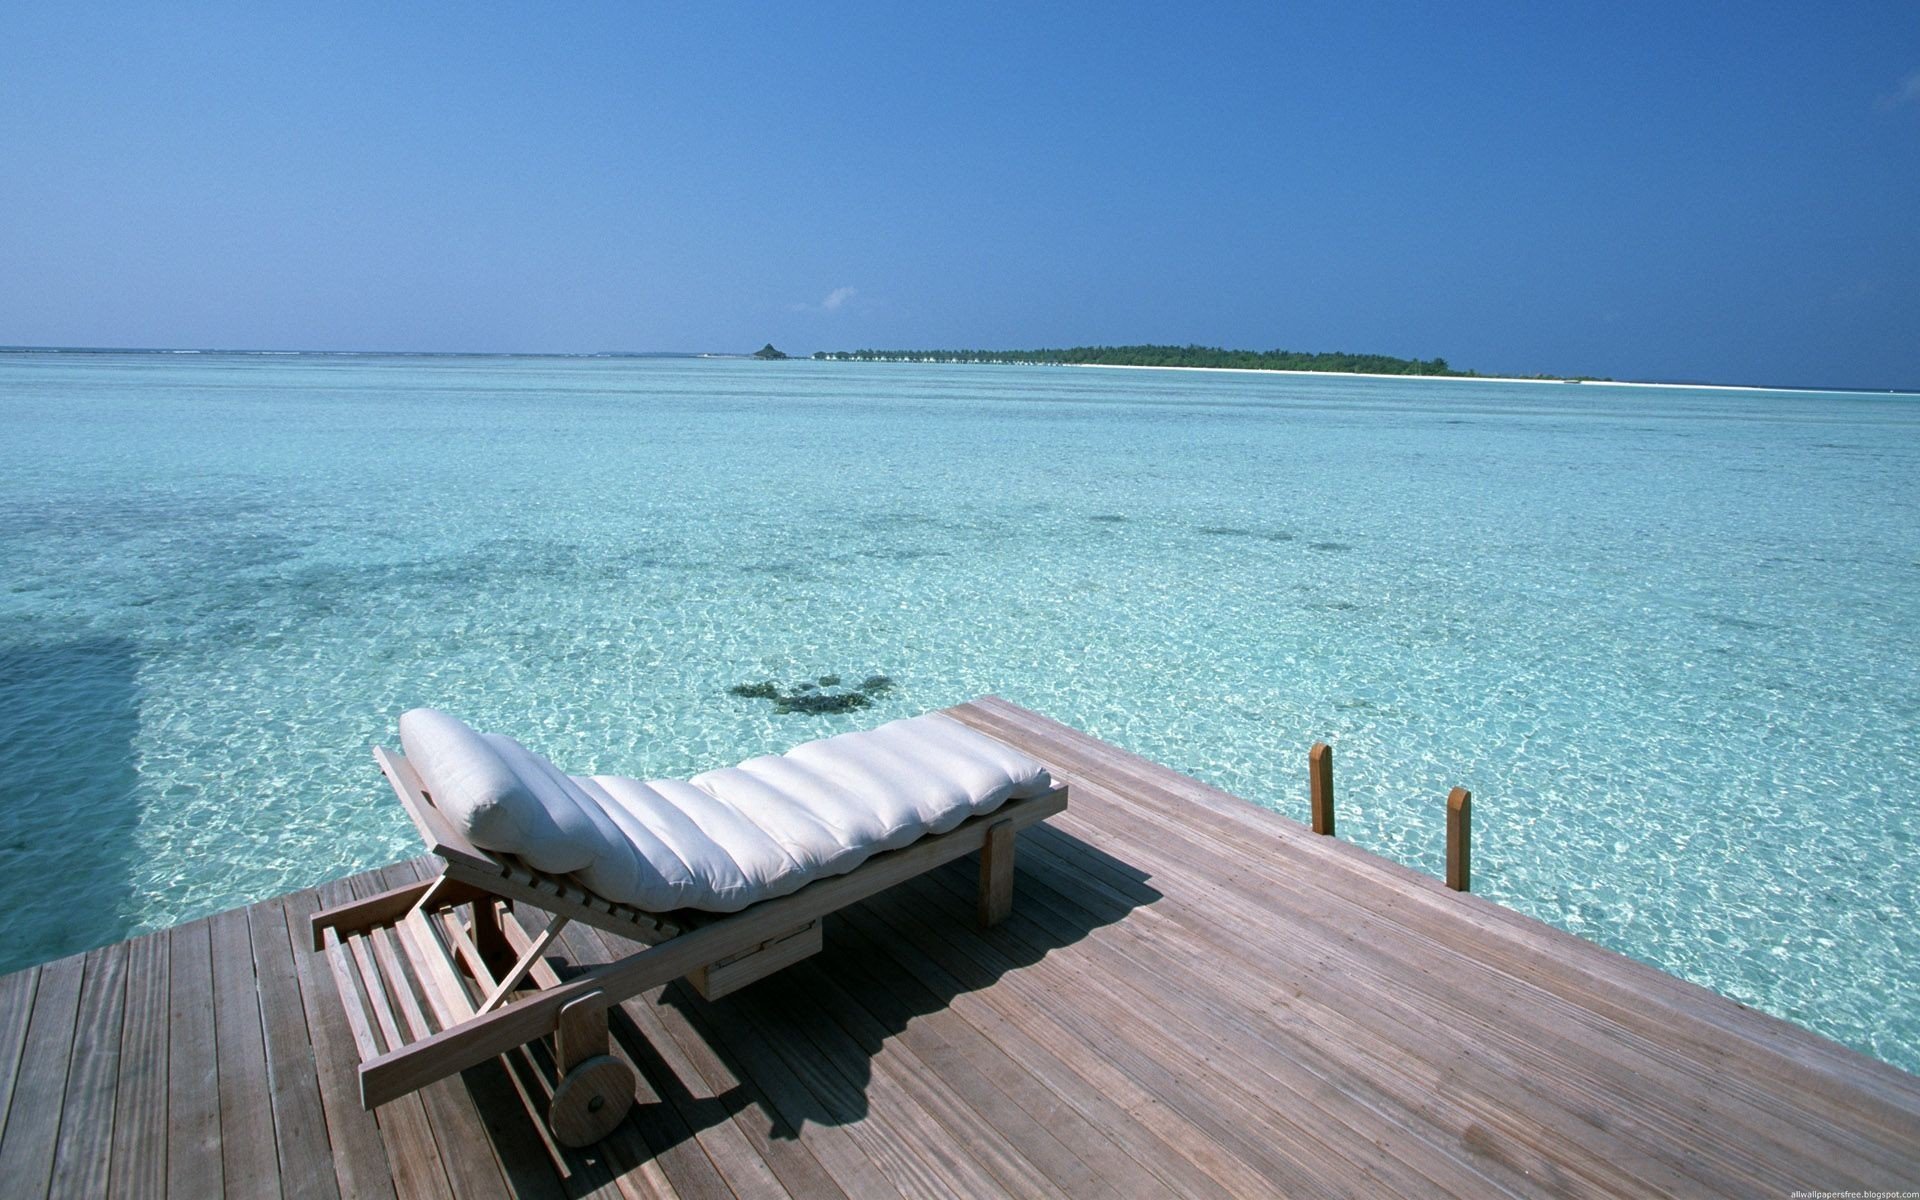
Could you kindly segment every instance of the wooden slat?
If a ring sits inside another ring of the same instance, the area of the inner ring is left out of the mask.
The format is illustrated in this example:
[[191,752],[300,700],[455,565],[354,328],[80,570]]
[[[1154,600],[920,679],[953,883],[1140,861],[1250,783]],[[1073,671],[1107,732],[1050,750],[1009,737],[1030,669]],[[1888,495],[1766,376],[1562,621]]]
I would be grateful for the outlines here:
[[[461,1200],[508,1200],[508,1191],[485,1124],[462,1077],[449,1077],[420,1092],[423,1115],[435,1141],[452,1193]],[[416,864],[399,864],[382,872],[376,886],[392,887],[415,875]],[[380,932],[392,936],[392,929]]]
[[75,1035],[71,1050],[50,1196],[90,1198],[106,1192],[110,1175],[115,1114],[126,992],[129,943],[122,942],[87,953]]
[[0,1182],[21,1196],[38,1196],[47,1192],[53,1168],[79,1008],[85,961],[76,955],[41,966],[29,1025],[13,1085],[4,1133],[0,1135]]
[[[1337,1091],[1361,1097],[1380,1112],[1397,1112],[1414,1128],[1430,1125],[1450,1144],[1500,1149],[1500,1160],[1480,1167],[1496,1176],[1507,1166],[1537,1178],[1560,1177],[1568,1191],[1583,1174],[1591,1186],[1611,1195],[1638,1190],[1630,1176],[1614,1173],[1606,1163],[1577,1152],[1578,1124],[1556,1125],[1552,1106],[1518,1097],[1519,1103],[1479,1104],[1468,1084],[1481,1069],[1473,1058],[1451,1058],[1441,1071],[1428,1062],[1449,1035],[1444,1019],[1433,1019],[1418,1005],[1401,1006],[1388,1016],[1361,992],[1341,997],[1336,1004],[1322,1004],[1279,982],[1298,978],[1311,967],[1284,958],[1284,943],[1265,938],[1257,949],[1236,941],[1248,986],[1230,991],[1238,1013],[1264,1013],[1275,1022],[1260,1035],[1316,1096]],[[1056,869],[1064,908],[1075,905],[1067,896],[1116,914],[1153,895],[1136,882],[1077,852],[1078,843],[1062,838],[1057,859],[1053,838],[1039,837],[1029,846],[1029,861]],[[1159,943],[1193,952],[1176,959],[1136,948],[1133,957],[1142,970],[1158,975],[1183,975],[1205,969],[1223,953],[1208,937],[1183,937]],[[1553,1158],[1537,1157],[1525,1148],[1528,1141],[1551,1140],[1562,1152]],[[1669,1176],[1663,1190],[1686,1190],[1678,1176]],[[1365,1021],[1376,1010],[1384,1014],[1378,1024]],[[1318,1098],[1310,1107],[1332,1114]],[[1261,1069],[1274,1070],[1272,1058]]]
[[391,1047],[377,1034],[370,1003],[357,962],[349,946],[340,940],[336,932],[330,929],[323,933],[325,943],[324,960],[335,985],[335,992],[341,1003],[344,1019],[353,1038],[359,1062],[377,1057]]
[[[402,1023],[402,1035],[409,1041],[419,1040],[459,1019],[437,1000],[435,989],[425,979],[423,964],[416,965],[419,979],[403,965],[403,958],[412,963],[417,952],[408,939],[403,939],[395,928],[377,927],[367,931],[365,937],[388,994]],[[439,1015],[430,1022],[425,1010],[432,1006]]]
[[171,930],[169,992],[167,1193],[170,1198],[202,1200],[223,1194],[219,1080],[215,1041],[215,1013],[211,939],[208,921],[200,920]]
[[391,1053],[404,1049],[409,1040],[378,962],[369,931],[349,936],[343,944],[349,954],[376,1031]]
[[955,1012],[1043,1081],[1063,1103],[1106,1132],[1129,1154],[1143,1175],[1156,1176],[1179,1195],[1221,1198],[1260,1192],[1257,1176],[1228,1167],[1192,1127],[1160,1106],[1152,1095],[1109,1060],[1081,1052],[1076,1039],[1044,1010],[1006,1002],[994,992],[992,972],[910,927],[899,928],[891,904],[872,904],[849,909],[842,917],[948,1001]]
[[[769,1049],[798,1083],[798,1113],[810,1114],[816,1122],[842,1127],[860,1153],[871,1161],[891,1187],[904,1196],[968,1195],[957,1182],[949,1182],[921,1151],[927,1148],[943,1158],[954,1153],[953,1148],[922,1147],[913,1136],[902,1136],[902,1130],[925,1126],[926,1116],[915,1107],[896,1104],[893,1111],[884,1111],[869,1102],[863,1088],[851,1082],[848,1071],[835,1061],[846,1054],[858,1057],[858,1049],[826,1032],[817,1016],[786,1002],[791,993],[770,981],[769,990],[750,995],[734,1008],[750,1037]],[[968,1178],[979,1186],[989,1181],[977,1164],[961,1152],[955,1167],[964,1162]],[[780,997],[781,1003],[769,1004],[770,995]]]
[[[965,1146],[970,1157],[1009,1195],[1056,1196],[1108,1196],[1112,1191],[1052,1135],[1030,1125],[1024,1113],[987,1081],[953,1061],[942,1071],[920,1053],[929,1043],[903,1036],[904,1016],[884,992],[851,990],[835,978],[834,972],[816,961],[798,969],[786,985],[794,993],[806,996],[869,1053],[876,1073],[884,1071],[934,1122],[939,1140]],[[881,1101],[870,1087],[871,1103]]]
[[394,1196],[393,1175],[375,1116],[360,1108],[357,1084],[358,1053],[341,1002],[326,981],[332,976],[324,960],[332,955],[300,951],[310,929],[309,918],[321,901],[318,893],[306,890],[286,897],[285,913],[300,1004],[311,1047],[334,1170],[342,1197],[387,1200]]
[[112,1163],[109,1175],[113,1194],[131,1200],[157,1200],[166,1193],[168,1125],[168,1063],[167,1059],[170,940],[164,931],[137,938],[128,944],[127,977],[113,1127]]
[[[1315,1180],[1310,1144],[1294,1115],[1278,1108],[1263,1122],[1249,1120],[1249,1106],[1231,1080],[1201,1071],[1210,1047],[1187,1044],[1198,1030],[1170,1026],[1171,1013],[1136,1010],[1137,999],[1113,979],[1101,993],[1083,992],[1080,1005],[1056,1007],[1055,1022],[1069,1037],[1117,1065],[1150,1095],[1185,1122],[1208,1144],[1213,1161],[1243,1192],[1257,1180],[1282,1192],[1311,1191]],[[1057,990],[1014,970],[1022,960],[1009,952],[1008,938],[983,939],[933,906],[920,880],[906,882],[886,910],[901,917],[923,938],[939,940],[994,974],[1000,980],[995,990],[1011,1003],[1036,1006]],[[1366,1181],[1376,1190],[1382,1190],[1378,1176]]]
[[[695,1001],[674,1002],[680,989],[669,985],[660,1004],[648,1004],[644,998],[629,1002],[628,1010],[645,1010],[636,1020],[644,1030],[656,1023],[683,1051],[695,1060],[717,1096],[735,1088],[752,1100],[753,1107],[735,1114],[735,1121],[748,1136],[768,1143],[761,1155],[795,1197],[814,1195],[812,1188],[794,1186],[794,1178],[812,1180],[824,1174],[833,1184],[818,1193],[829,1196],[834,1188],[855,1197],[899,1194],[844,1126],[806,1118],[817,1110],[803,1082],[745,1021],[745,1003],[709,1005]],[[792,1146],[804,1151],[805,1160],[789,1161],[790,1156],[775,1151]]]
[[[1263,1019],[1249,1018],[1238,1006],[1218,1003],[1214,989],[1164,989],[1153,986],[1154,979],[1189,976],[1196,968],[1190,963],[1175,969],[1133,953],[1110,953],[1099,937],[1082,937],[1087,921],[1076,918],[1066,897],[1055,897],[1057,904],[1036,904],[1031,914],[1015,914],[1007,933],[1039,953],[1071,937],[1075,962],[1052,957],[1030,969],[1034,989],[1057,987],[1060,972],[1095,974],[1110,981],[1111,1006],[1092,1013],[1131,1043],[1152,1047],[1155,1061],[1178,1066],[1182,1079],[1206,1090],[1203,1104],[1169,1098],[1205,1126],[1213,1113],[1245,1113],[1244,1123],[1265,1111],[1263,1144],[1242,1144],[1239,1155],[1269,1173],[1292,1169],[1307,1179],[1325,1178],[1343,1169],[1349,1138],[1373,1144],[1372,1186],[1386,1193],[1474,1194],[1484,1173],[1461,1162],[1448,1140],[1426,1140],[1401,1131],[1402,1122],[1385,1109],[1383,1095],[1355,1087],[1343,1076],[1320,1076],[1301,1068],[1299,1050],[1285,1043]],[[934,908],[952,920],[965,914],[965,881],[948,876],[919,891]],[[1212,1134],[1225,1145],[1237,1141],[1238,1131],[1228,1126]],[[1317,1122],[1300,1119],[1309,1108],[1320,1114]],[[1259,1162],[1268,1153],[1278,1156],[1277,1164]]]
[[1365,999],[1364,995],[1355,1000],[1354,1003],[1364,1003]]
[[221,1129],[222,1175],[227,1196],[264,1197],[281,1196],[270,1085],[268,1079],[263,1027],[259,1008],[260,992],[254,969],[247,911],[235,908],[211,918],[211,944]]
[[[429,1117],[423,1093],[404,1097],[378,1110],[378,1127],[398,1200],[410,1200],[415,1197],[439,1200],[456,1196]],[[341,892],[327,895],[330,905],[353,899],[364,900],[395,887],[399,881],[388,882],[374,873],[342,880]],[[360,1101],[357,1063],[354,1081],[354,1100]]]
[[40,969],[35,966],[0,977],[0,1137],[4,1137],[5,1125],[29,1026]]
[[1078,1113],[1040,1079],[952,1009],[938,992],[874,945],[849,921],[835,927],[835,940],[847,950],[820,965],[885,1022],[900,1029],[900,1038],[966,1096],[983,1118],[1021,1145],[1023,1154],[1043,1168],[1061,1189],[1072,1195],[1118,1194],[1133,1197],[1171,1197],[1172,1191],[1091,1122]]
[[284,898],[248,910],[249,929],[259,993],[278,1165],[283,1194],[290,1200],[338,1200],[341,1194],[329,1143],[313,1047],[293,958],[296,948],[289,942]]

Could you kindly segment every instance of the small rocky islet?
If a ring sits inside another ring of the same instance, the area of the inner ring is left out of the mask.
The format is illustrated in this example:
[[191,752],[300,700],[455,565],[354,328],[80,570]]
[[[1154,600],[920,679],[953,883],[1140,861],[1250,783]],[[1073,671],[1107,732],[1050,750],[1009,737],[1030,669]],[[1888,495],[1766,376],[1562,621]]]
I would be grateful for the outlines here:
[[872,706],[873,698],[894,690],[894,680],[883,674],[868,675],[859,685],[847,686],[839,674],[824,674],[785,688],[771,680],[736,684],[728,689],[729,694],[741,698],[772,701],[776,714],[827,714],[854,711]]

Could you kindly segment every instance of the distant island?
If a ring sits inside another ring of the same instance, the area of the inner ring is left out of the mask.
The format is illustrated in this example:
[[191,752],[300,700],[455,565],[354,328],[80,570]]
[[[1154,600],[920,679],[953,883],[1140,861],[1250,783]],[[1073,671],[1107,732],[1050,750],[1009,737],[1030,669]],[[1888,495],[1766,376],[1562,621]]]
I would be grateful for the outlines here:
[[1401,375],[1474,377],[1476,372],[1453,369],[1444,358],[1421,360],[1374,354],[1312,353],[1284,350],[1254,351],[1192,345],[1127,345],[1025,350],[885,350],[823,351],[814,353],[815,360],[1090,365],[1211,368]]
[[753,353],[751,357],[762,360],[784,360],[790,358],[790,356],[774,347],[771,343],[767,343],[759,350]]

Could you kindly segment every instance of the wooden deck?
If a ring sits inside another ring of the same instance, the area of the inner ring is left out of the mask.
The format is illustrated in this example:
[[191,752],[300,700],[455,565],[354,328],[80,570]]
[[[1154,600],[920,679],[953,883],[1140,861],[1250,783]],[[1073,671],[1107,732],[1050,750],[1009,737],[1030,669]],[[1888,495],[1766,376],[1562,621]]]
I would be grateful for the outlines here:
[[[535,1075],[522,1055],[495,1061],[367,1115],[357,1105],[351,1042],[326,964],[306,949],[305,917],[318,905],[387,888],[428,870],[410,862],[0,978],[0,1191],[9,1196],[864,1196],[1650,1195],[1785,1196],[1795,1189],[1920,1188],[1920,1079],[1370,855],[1003,702],[983,700],[955,715],[1045,760],[1073,785],[1070,812],[1020,837],[1016,914],[990,933],[974,927],[974,865],[960,861],[828,920],[826,953],[712,1004],[680,982],[627,1004],[614,1036],[644,1080],[628,1124],[591,1154],[553,1151],[521,1095]],[[574,925],[563,958],[594,963],[627,948]]]

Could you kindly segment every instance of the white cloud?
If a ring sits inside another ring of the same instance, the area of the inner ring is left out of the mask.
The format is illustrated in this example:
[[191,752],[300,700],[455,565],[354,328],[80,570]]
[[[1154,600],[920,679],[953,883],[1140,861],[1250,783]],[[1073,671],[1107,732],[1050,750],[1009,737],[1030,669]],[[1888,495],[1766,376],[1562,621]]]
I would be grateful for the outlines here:
[[859,294],[857,288],[850,286],[842,286],[832,290],[817,304],[798,303],[789,306],[791,311],[800,312],[833,313],[841,310]]
[[1908,105],[1920,105],[1920,70],[1916,70],[1905,77],[1891,94],[1882,98],[1879,106],[1883,109],[1891,109]]

